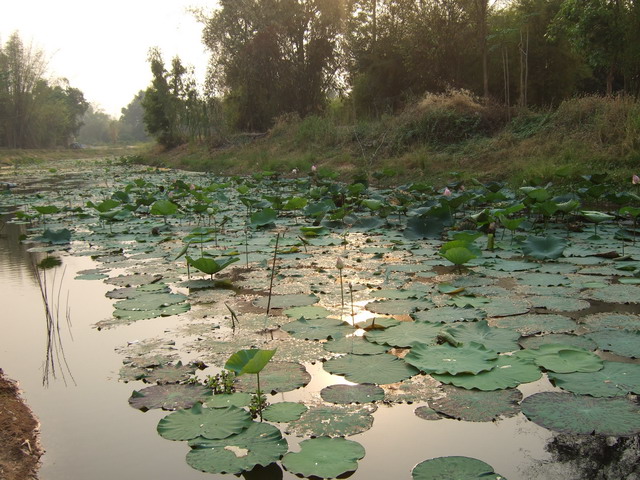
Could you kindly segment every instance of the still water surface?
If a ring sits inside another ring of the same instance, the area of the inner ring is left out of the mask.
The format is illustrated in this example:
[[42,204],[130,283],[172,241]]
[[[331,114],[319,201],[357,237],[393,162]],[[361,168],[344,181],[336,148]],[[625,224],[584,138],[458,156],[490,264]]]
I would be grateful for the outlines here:
[[[104,294],[113,287],[99,281],[75,280],[76,272],[97,266],[89,257],[63,256],[63,266],[56,268],[56,293],[63,273],[61,292],[62,311],[68,303],[72,325],[69,329],[62,321],[61,341],[73,380],[66,372],[66,386],[62,376],[63,370],[58,369],[56,378],[51,378],[48,387],[43,385],[43,368],[46,352],[46,329],[44,309],[39,288],[31,264],[37,254],[31,254],[17,241],[23,227],[8,224],[0,236],[0,303],[2,307],[0,349],[0,365],[8,376],[19,381],[27,401],[41,422],[41,438],[45,451],[41,473],[42,480],[225,479],[232,480],[234,476],[205,474],[194,470],[185,463],[188,448],[185,442],[173,442],[162,439],[156,432],[156,424],[167,412],[153,410],[143,413],[130,407],[126,401],[133,390],[145,386],[138,382],[126,384],[117,379],[123,358],[113,349],[134,340],[163,336],[164,332],[188,321],[188,314],[139,322],[126,326],[100,331],[92,326],[97,322],[111,317],[113,303]],[[550,458],[544,446],[553,437],[550,432],[526,420],[522,415],[492,423],[474,423],[451,420],[424,421],[412,413],[420,404],[404,405],[379,406],[372,430],[350,437],[365,446],[366,455],[351,478],[355,480],[388,479],[410,479],[413,465],[430,458],[452,455],[461,455],[482,459],[510,480],[522,479],[569,478],[543,473]],[[278,395],[272,402],[282,400],[295,401],[318,392],[323,386],[344,381],[323,371],[320,365],[307,365],[314,379],[305,389]],[[298,478],[284,471],[272,477],[255,476],[264,480]],[[532,384],[521,387],[526,396],[542,385]],[[297,451],[298,438],[288,437],[290,450]],[[53,275],[50,270],[47,274],[50,285]]]

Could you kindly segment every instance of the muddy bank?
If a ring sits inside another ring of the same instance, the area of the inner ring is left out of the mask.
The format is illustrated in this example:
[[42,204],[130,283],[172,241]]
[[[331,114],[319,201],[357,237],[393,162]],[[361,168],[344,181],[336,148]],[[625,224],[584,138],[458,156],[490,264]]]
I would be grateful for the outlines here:
[[23,401],[16,383],[6,377],[0,368],[0,477],[4,480],[20,480],[37,479],[40,457],[43,453],[38,443],[39,431],[39,424],[31,411]]

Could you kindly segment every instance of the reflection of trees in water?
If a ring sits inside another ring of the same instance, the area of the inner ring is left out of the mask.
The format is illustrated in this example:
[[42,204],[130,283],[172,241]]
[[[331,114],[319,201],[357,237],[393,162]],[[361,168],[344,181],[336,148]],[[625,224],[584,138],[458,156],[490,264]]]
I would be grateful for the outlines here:
[[554,462],[566,464],[576,479],[603,480],[635,480],[640,479],[640,434],[632,437],[612,437],[560,434],[555,436],[547,445],[546,449],[551,453]]

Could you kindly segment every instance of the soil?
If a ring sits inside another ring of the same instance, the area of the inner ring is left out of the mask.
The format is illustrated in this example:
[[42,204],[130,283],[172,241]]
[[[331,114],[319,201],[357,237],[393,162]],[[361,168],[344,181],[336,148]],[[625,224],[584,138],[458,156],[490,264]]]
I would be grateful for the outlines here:
[[4,376],[2,369],[0,369],[0,480],[36,480],[42,452],[39,443],[39,423],[21,397],[19,389],[16,383]]

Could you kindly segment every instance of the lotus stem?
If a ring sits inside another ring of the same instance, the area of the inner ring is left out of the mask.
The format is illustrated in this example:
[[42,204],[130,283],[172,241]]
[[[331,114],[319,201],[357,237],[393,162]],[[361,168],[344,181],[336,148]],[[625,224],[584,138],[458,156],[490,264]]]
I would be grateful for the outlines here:
[[280,236],[279,232],[276,237],[272,267],[270,282],[268,301],[266,314],[268,319],[269,314],[271,302],[273,285],[275,274],[278,245]]

